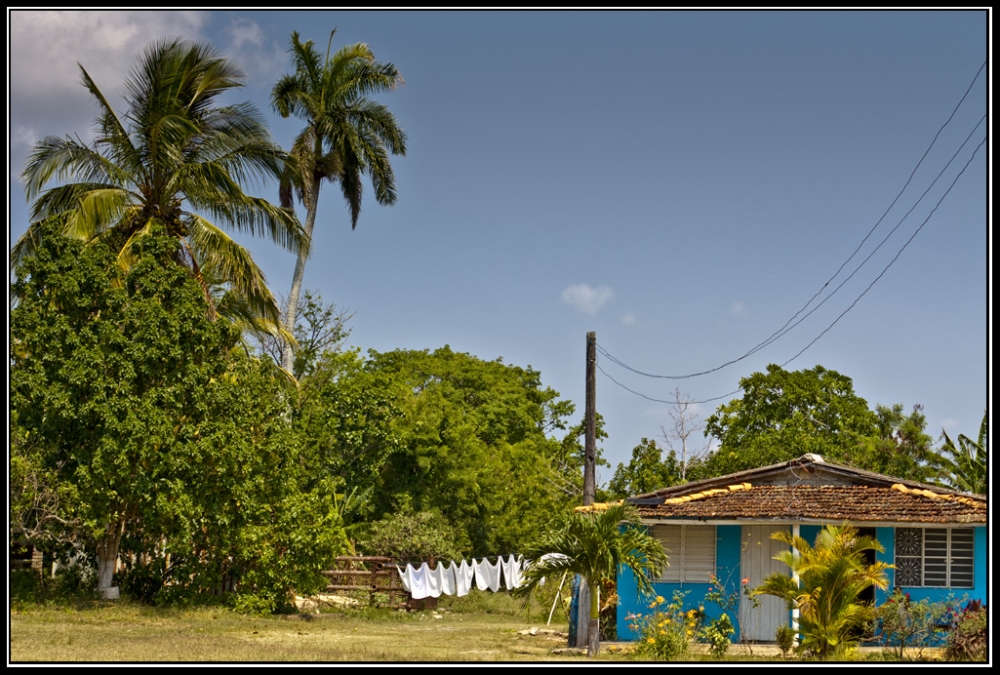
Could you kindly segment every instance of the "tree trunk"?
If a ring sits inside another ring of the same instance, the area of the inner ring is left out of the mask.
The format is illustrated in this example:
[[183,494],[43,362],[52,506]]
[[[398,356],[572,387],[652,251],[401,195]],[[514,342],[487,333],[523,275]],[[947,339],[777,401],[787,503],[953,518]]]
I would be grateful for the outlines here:
[[[305,250],[299,250],[283,323],[285,329],[289,334],[293,334],[296,321],[297,306],[301,290],[307,253]],[[311,240],[315,223],[318,201],[320,181],[316,179],[310,198],[310,204],[307,208],[307,212],[304,230],[311,247]],[[282,352],[282,368],[288,373],[293,375],[294,361],[294,352],[290,343],[285,343]]]
[[588,644],[590,617],[590,590],[586,579],[581,576],[578,587],[577,594],[576,627],[576,643],[570,646],[577,648],[586,648]]
[[594,657],[598,655],[600,647],[599,632],[599,615],[600,611],[599,588],[599,584],[596,587],[591,589],[590,618],[588,628],[588,638],[587,653],[588,657]]
[[98,561],[97,578],[97,590],[105,599],[118,599],[118,588],[112,585],[113,579],[121,538],[124,532],[125,522],[119,521],[110,526],[104,534],[97,540],[97,557]]

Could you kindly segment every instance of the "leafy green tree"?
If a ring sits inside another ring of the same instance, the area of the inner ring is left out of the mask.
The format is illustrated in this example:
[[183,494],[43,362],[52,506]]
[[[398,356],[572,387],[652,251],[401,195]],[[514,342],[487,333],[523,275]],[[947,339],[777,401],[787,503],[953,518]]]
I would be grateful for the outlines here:
[[76,514],[78,510],[72,489],[60,482],[58,467],[46,467],[41,460],[45,454],[41,447],[44,441],[39,438],[27,439],[25,431],[16,424],[12,424],[10,429],[9,448],[9,502],[9,533],[11,542],[26,542],[38,549],[49,551],[70,545],[77,540],[80,523]]
[[893,567],[883,562],[865,564],[865,551],[885,552],[880,543],[875,538],[859,535],[856,529],[846,524],[842,526],[827,526],[820,531],[813,547],[801,537],[793,537],[789,532],[775,532],[771,537],[788,544],[796,550],[783,551],[775,557],[799,578],[798,584],[789,574],[774,573],[765,578],[762,584],[751,592],[782,598],[799,611],[800,650],[825,658],[853,643],[852,632],[872,615],[872,607],[860,600],[861,593],[872,586],[885,591],[888,585],[886,570]]
[[393,376],[368,367],[365,360],[356,349],[342,352],[328,351],[323,354],[301,381],[295,399],[293,423],[307,453],[319,462],[318,472],[340,481],[347,493],[354,494],[343,514],[346,526],[355,527],[380,516],[374,494],[381,491],[389,460],[403,445],[397,428],[403,420],[402,395]]
[[[22,176],[28,200],[33,201],[30,226],[11,251],[11,261],[16,267],[41,244],[43,224],[54,221],[62,233],[88,243],[99,242],[114,250],[118,264],[127,269],[137,263],[137,244],[161,226],[180,244],[176,249],[161,249],[176,264],[186,269],[200,284],[211,317],[223,310],[249,317],[256,328],[276,330],[279,323],[279,309],[250,253],[227,235],[222,228],[263,236],[303,256],[308,253],[309,243],[291,209],[283,209],[245,193],[242,186],[246,181],[281,174],[283,153],[271,140],[259,111],[249,103],[219,105],[219,99],[242,86],[244,75],[206,44],[160,40],[145,49],[123,87],[128,111],[120,118],[86,70],[80,66],[82,82],[97,103],[96,138],[89,146],[79,139],[48,137],[35,145]],[[53,180],[70,182],[44,189]]]
[[[324,301],[320,293],[306,289],[303,294],[303,302],[297,306],[297,314],[293,333],[297,346],[292,373],[293,377],[298,380],[314,373],[320,359],[326,352],[339,350],[350,335],[351,329],[347,327],[347,322],[353,317],[353,313],[338,309],[335,303]],[[280,366],[286,341],[280,335],[264,334],[257,338],[257,348]]]
[[192,458],[181,450],[182,439],[205,414],[198,396],[226,371],[225,355],[239,337],[229,323],[209,321],[198,284],[179,266],[160,263],[174,256],[180,244],[158,227],[133,245],[139,261],[126,271],[115,265],[115,252],[104,246],[84,247],[81,242],[58,235],[61,224],[49,220],[36,231],[41,235],[37,248],[21,262],[13,289],[20,300],[11,313],[10,381],[12,421],[24,430],[29,443],[37,439],[38,466],[57,475],[59,482],[77,496],[81,525],[96,541],[99,589],[109,588],[122,534],[141,520],[150,527],[156,520],[155,507],[179,499],[189,487],[174,479]]
[[126,271],[114,264],[114,251],[61,236],[52,222],[44,224],[41,244],[20,266],[16,283],[20,301],[11,313],[11,415],[25,442],[26,462],[15,462],[30,488],[30,476],[38,476],[51,500],[24,518],[28,524],[51,512],[64,521],[70,518],[98,559],[98,589],[109,589],[118,554],[135,566],[160,566],[162,576],[172,570],[174,584],[163,589],[168,596],[218,590],[224,577],[238,580],[241,603],[256,609],[274,609],[286,602],[292,589],[307,593],[325,584],[320,571],[347,546],[335,499],[338,480],[324,473],[321,459],[288,423],[289,382],[281,369],[266,360],[251,358],[238,348],[239,331],[233,324],[209,320],[199,286],[182,267],[167,262],[180,244],[160,227],[135,244],[139,262]]
[[789,460],[807,453],[817,453],[830,459],[866,468],[872,464],[871,440],[878,437],[878,419],[864,399],[856,395],[850,378],[819,366],[806,370],[790,372],[771,364],[765,373],[756,373],[740,380],[743,396],[719,407],[706,421],[706,434],[721,440],[721,446],[707,458],[705,469],[708,475],[721,475]]
[[865,468],[886,475],[927,482],[941,474],[941,463],[939,455],[933,451],[932,439],[926,432],[926,419],[920,405],[915,405],[909,415],[904,415],[902,403],[891,406],[876,405],[878,436],[872,443],[872,451],[866,455]]
[[627,466],[620,462],[607,490],[612,498],[617,499],[640,494],[682,483],[681,466],[674,451],[670,450],[664,460],[662,450],[655,441],[645,438],[632,450],[632,458]]
[[962,433],[957,436],[957,444],[942,430],[943,443],[942,450],[948,454],[944,459],[944,469],[946,476],[943,483],[948,486],[960,490],[980,494],[986,494],[988,490],[988,412],[984,411],[977,440],[973,441]]
[[333,557],[349,551],[336,496],[344,483],[323,471],[323,458],[317,455],[295,427],[288,424],[287,411],[292,388],[283,372],[271,360],[250,358],[235,349],[227,372],[202,394],[201,401],[210,414],[189,432],[185,454],[190,460],[173,477],[191,487],[181,502],[168,512],[172,518],[167,550],[179,561],[173,578],[183,580],[191,591],[212,591],[227,577],[238,581],[236,602],[251,610],[272,611],[290,603],[292,591],[308,595],[326,586],[321,570],[328,569]]
[[451,524],[438,513],[424,511],[417,513],[397,513],[370,524],[367,534],[362,538],[362,546],[368,554],[390,556],[405,560],[457,560],[463,557],[462,551],[456,546]]
[[384,353],[370,351],[365,359],[355,351],[328,353],[318,361],[315,370],[301,381],[293,419],[310,455],[321,458],[324,474],[337,477],[363,498],[347,517],[349,528],[402,513],[434,512],[450,522],[454,547],[465,555],[494,555],[500,552],[516,552],[555,514],[575,501],[572,489],[580,480],[560,467],[567,444],[549,435],[566,428],[565,416],[572,413],[572,405],[558,399],[558,393],[542,385],[538,371],[480,359],[444,348],[432,352],[401,350]]
[[[566,572],[582,576],[592,590],[615,579],[621,566],[628,569],[635,575],[640,593],[653,594],[652,581],[658,577],[667,563],[666,554],[658,541],[646,533],[635,508],[628,504],[614,504],[605,509],[586,513],[573,512],[563,518],[554,528],[525,550],[525,557],[535,562],[524,573],[524,584],[514,592],[527,597],[545,577],[557,577]],[[588,627],[588,656],[596,656],[599,652],[599,593],[591,593],[590,621]],[[546,554],[556,554],[543,559]]]
[[[325,60],[310,41],[301,42],[297,32],[292,32],[290,50],[295,72],[279,79],[272,91],[272,107],[284,118],[294,116],[306,121],[306,127],[294,141],[290,154],[294,161],[282,176],[281,199],[282,206],[291,207],[293,190],[306,209],[305,232],[310,239],[315,226],[320,188],[323,181],[339,180],[342,193],[350,209],[353,230],[360,214],[363,188],[361,178],[365,173],[371,178],[378,204],[391,205],[396,201],[394,177],[388,154],[405,155],[406,137],[394,115],[382,104],[372,100],[367,96],[393,90],[404,82],[394,64],[376,62],[371,50],[364,42],[343,47],[331,56],[330,50],[335,29],[331,34]],[[285,331],[293,333],[306,259],[306,251],[299,252],[284,318]],[[294,364],[291,345],[286,343],[282,364],[286,371],[292,372]]]

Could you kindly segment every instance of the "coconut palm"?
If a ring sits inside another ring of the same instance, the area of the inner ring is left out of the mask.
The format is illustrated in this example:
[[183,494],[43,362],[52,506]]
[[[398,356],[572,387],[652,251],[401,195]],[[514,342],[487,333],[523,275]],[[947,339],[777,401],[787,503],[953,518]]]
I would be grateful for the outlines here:
[[[279,79],[272,91],[272,107],[284,118],[294,116],[306,121],[306,127],[295,139],[290,154],[294,161],[283,176],[281,187],[281,205],[292,206],[293,191],[306,209],[305,232],[311,238],[315,224],[320,188],[323,181],[339,181],[342,193],[350,209],[352,230],[356,227],[360,212],[363,187],[361,177],[367,173],[372,182],[377,203],[390,206],[396,202],[395,182],[388,154],[405,155],[405,135],[393,114],[383,105],[368,99],[369,95],[393,90],[404,82],[394,64],[376,62],[369,47],[362,43],[346,46],[331,56],[330,51],[334,30],[324,59],[315,48],[312,41],[301,42],[297,32],[292,32],[290,50],[295,72]],[[286,332],[292,334],[307,256],[299,252],[283,321]],[[281,365],[290,373],[293,365],[292,347],[286,342]]]
[[963,491],[986,495],[988,487],[988,468],[987,464],[988,448],[988,414],[984,411],[977,442],[962,434],[957,435],[957,444],[948,436],[947,432],[942,431],[944,441],[942,449],[950,455],[944,458],[944,468],[949,486]]
[[[145,49],[124,84],[125,115],[119,117],[84,67],[80,66],[82,82],[98,104],[94,143],[88,144],[77,138],[47,137],[35,145],[22,176],[28,201],[34,200],[30,227],[12,249],[11,262],[15,266],[36,248],[45,221],[58,221],[62,232],[90,243],[106,242],[118,255],[118,263],[126,269],[135,262],[134,244],[157,223],[182,242],[174,261],[188,268],[201,285],[212,317],[216,315],[217,288],[223,288],[233,294],[227,304],[245,307],[252,315],[276,328],[281,314],[262,273],[248,252],[220,228],[268,237],[281,246],[305,256],[309,244],[292,210],[246,194],[241,186],[249,180],[281,175],[284,153],[271,140],[260,112],[250,103],[217,106],[219,97],[243,85],[243,73],[207,45],[178,40],[159,40]],[[44,189],[53,180],[70,182]]]
[[771,595],[786,600],[790,606],[799,609],[800,649],[821,657],[829,656],[839,647],[851,645],[853,631],[871,615],[871,607],[859,599],[862,592],[872,586],[884,591],[888,585],[886,570],[894,567],[881,561],[866,565],[864,552],[872,550],[881,553],[885,550],[875,538],[860,535],[854,527],[846,525],[828,526],[819,532],[813,547],[801,537],[794,537],[788,532],[776,532],[771,537],[790,545],[796,551],[784,550],[774,558],[787,565],[799,581],[786,574],[774,573],[765,578],[762,585],[753,590],[753,594]]
[[[584,578],[591,589],[599,589],[603,583],[615,580],[620,567],[628,568],[637,578],[639,593],[653,594],[652,580],[658,577],[667,564],[667,557],[661,544],[645,532],[638,514],[633,505],[620,503],[610,505],[604,510],[593,509],[588,512],[574,512],[563,518],[553,530],[524,552],[525,558],[536,561],[524,572],[524,583],[515,590],[515,594],[527,597],[544,578],[565,573],[577,574]],[[599,654],[599,592],[592,592],[588,633],[588,657]]]

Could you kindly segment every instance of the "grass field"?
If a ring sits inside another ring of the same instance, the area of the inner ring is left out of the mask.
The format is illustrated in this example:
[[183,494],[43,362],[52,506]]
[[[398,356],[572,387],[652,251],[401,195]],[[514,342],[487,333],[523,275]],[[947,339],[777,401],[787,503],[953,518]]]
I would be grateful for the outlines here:
[[[543,633],[546,629],[566,633],[566,621],[546,627],[545,621],[524,614],[507,598],[498,597],[487,602],[478,601],[442,603],[440,611],[402,612],[387,610],[349,610],[313,615],[253,617],[235,613],[222,607],[189,609],[153,608],[125,601],[111,602],[89,601],[61,607],[53,604],[21,605],[10,612],[10,658],[12,662],[54,661],[58,662],[115,661],[172,662],[318,662],[333,661],[372,662],[523,661],[583,660],[582,656],[551,653],[567,646],[566,637]],[[518,633],[533,626],[542,629],[535,636]],[[612,651],[605,656],[609,660],[621,659]]]
[[[186,609],[156,608],[124,600],[114,602],[91,600],[32,602],[15,602],[10,613],[10,663],[51,662],[249,662],[566,662],[587,663],[591,661],[579,653],[566,653],[566,616],[557,611],[552,626],[544,625],[548,609],[535,606],[527,613],[505,594],[471,594],[465,598],[442,598],[438,611],[400,612],[391,610],[347,609],[320,614],[257,617],[239,614],[221,606]],[[751,651],[739,644],[726,655],[725,661],[785,661],[774,647],[757,646]],[[597,660],[604,662],[629,661],[630,645],[605,643]],[[686,661],[711,662],[706,645],[695,644],[686,657]],[[863,649],[854,657],[861,661],[882,660],[878,650]],[[921,657],[933,660],[941,657],[931,649]],[[539,629],[534,636],[520,633],[534,627]]]

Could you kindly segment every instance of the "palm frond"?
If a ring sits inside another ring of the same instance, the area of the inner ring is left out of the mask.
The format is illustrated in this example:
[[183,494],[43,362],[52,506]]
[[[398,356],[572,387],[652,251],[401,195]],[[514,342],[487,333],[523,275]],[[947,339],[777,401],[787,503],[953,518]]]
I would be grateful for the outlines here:
[[192,254],[205,274],[228,283],[241,295],[249,310],[268,322],[280,322],[280,311],[274,298],[267,286],[264,274],[254,262],[248,251],[230,238],[223,231],[207,220],[197,215],[190,215],[188,221]]

